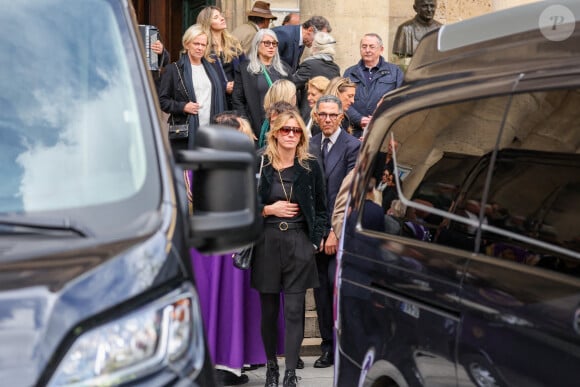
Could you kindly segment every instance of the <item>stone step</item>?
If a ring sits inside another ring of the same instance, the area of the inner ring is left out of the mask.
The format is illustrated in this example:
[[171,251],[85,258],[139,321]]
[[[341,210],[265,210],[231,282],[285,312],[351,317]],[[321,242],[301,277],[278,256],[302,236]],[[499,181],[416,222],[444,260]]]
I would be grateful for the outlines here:
[[304,338],[302,344],[300,354],[300,356],[320,356],[321,354],[320,343],[321,345],[321,339],[319,338]]

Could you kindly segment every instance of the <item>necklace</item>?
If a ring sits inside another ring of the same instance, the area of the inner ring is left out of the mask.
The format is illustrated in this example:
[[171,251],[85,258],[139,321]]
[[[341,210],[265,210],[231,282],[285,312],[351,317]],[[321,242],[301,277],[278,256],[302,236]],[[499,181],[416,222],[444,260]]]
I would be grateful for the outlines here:
[[293,191],[293,184],[291,184],[290,190],[290,194],[288,197],[285,187],[281,174],[280,170],[278,170],[278,173],[281,184],[283,189],[284,195],[288,203],[291,200]]

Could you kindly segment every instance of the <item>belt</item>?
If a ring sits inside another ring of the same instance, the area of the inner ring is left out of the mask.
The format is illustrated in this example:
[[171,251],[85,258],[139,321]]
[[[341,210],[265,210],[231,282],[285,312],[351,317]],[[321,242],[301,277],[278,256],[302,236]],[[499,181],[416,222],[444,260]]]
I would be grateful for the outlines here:
[[306,224],[302,222],[287,222],[281,221],[283,222],[270,223],[266,223],[265,226],[279,229],[281,231],[285,231],[295,229],[304,229],[306,228]]

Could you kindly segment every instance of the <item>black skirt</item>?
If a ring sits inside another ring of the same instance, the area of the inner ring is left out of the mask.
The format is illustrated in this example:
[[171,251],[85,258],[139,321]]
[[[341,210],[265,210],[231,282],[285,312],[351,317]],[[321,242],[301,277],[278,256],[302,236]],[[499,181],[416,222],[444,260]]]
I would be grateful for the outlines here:
[[278,293],[282,290],[286,293],[294,293],[306,291],[307,289],[319,286],[315,257],[315,247],[309,239],[305,223],[302,227],[296,227],[296,224],[289,223],[290,227],[286,230],[282,230],[285,226],[280,227],[276,224],[265,224],[263,236],[255,245],[255,255],[252,263],[251,274],[251,286],[262,293]]

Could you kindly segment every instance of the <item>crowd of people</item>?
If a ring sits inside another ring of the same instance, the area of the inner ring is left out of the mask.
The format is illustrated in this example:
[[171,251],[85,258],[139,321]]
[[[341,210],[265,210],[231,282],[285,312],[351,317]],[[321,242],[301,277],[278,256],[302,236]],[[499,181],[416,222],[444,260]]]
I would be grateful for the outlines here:
[[[275,18],[266,2],[256,0],[248,14],[248,22],[229,33],[225,18],[218,7],[208,6],[199,13],[196,24],[189,27],[182,36],[183,52],[176,61],[166,65],[162,73],[158,91],[161,109],[169,115],[169,123],[188,124],[188,136],[170,140],[174,150],[193,148],[197,127],[217,122],[226,130],[230,127],[244,132],[255,145],[260,172],[258,190],[265,231],[255,245],[251,270],[236,270],[231,263],[231,254],[206,256],[192,249],[191,256],[199,292],[209,349],[220,380],[227,386],[248,383],[244,369],[266,366],[265,386],[279,386],[280,380],[277,356],[284,354],[286,370],[282,380],[283,386],[295,386],[298,382],[296,370],[305,367],[299,355],[304,333],[305,295],[307,289],[313,288],[321,338],[321,356],[315,361],[314,368],[324,368],[334,365],[333,312],[333,285],[340,231],[332,227],[341,212],[334,212],[346,182],[345,178],[353,169],[365,131],[382,96],[403,84],[403,70],[383,58],[384,44],[378,33],[366,33],[360,40],[360,60],[342,72],[334,59],[336,43],[330,24],[324,16],[313,16],[300,24],[297,14],[291,14],[281,27],[267,28]],[[386,161],[384,170],[377,176],[378,208],[389,209],[381,200],[393,201],[393,181]],[[188,172],[185,179],[189,185],[194,184]]]

